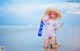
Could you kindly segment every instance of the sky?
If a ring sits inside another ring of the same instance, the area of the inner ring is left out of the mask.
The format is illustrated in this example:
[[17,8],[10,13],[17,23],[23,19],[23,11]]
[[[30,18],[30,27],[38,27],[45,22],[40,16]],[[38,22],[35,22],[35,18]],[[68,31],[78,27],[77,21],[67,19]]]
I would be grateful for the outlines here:
[[80,19],[80,3],[77,1],[74,2],[74,0],[72,2],[68,2],[71,0],[0,0],[0,25],[35,25],[39,24],[39,21],[44,14],[44,13],[46,9],[46,8],[50,7],[54,7],[58,9],[59,10],[60,10],[62,17],[62,19],[60,19],[60,22],[64,22],[66,26],[67,25],[80,25],[80,21],[79,23]]

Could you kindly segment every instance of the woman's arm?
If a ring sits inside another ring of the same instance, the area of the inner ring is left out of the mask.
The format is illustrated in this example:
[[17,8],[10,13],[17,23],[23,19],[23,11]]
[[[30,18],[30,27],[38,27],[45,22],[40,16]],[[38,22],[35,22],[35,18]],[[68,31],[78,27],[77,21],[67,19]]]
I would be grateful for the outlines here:
[[46,22],[50,19],[46,16],[44,16],[40,19],[44,21],[42,22]]
[[57,31],[64,25],[63,21],[57,29],[56,27],[56,31]]

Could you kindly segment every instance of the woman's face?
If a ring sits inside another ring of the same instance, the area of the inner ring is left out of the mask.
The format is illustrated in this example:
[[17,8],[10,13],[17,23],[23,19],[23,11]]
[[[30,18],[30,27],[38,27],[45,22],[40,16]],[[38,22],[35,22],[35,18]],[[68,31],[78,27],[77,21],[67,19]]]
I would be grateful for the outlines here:
[[57,14],[53,12],[51,12],[48,14],[49,18],[56,18]]

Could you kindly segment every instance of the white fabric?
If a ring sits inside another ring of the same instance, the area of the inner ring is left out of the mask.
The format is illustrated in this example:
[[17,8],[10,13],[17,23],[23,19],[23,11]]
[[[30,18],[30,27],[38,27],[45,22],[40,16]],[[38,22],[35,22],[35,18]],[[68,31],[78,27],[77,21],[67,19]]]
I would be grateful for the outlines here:
[[45,26],[44,24],[45,31],[44,36],[49,38],[55,36],[55,30],[53,29],[55,29],[57,25],[57,21],[53,21],[49,20],[46,22],[44,22]]

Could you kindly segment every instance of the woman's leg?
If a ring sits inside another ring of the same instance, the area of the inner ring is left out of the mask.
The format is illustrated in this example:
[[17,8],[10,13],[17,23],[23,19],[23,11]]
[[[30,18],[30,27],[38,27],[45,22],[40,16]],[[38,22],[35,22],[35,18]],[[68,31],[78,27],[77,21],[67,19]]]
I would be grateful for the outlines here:
[[52,42],[50,41],[52,41],[50,37],[49,39],[49,43],[51,48],[52,48]]
[[[49,41],[49,43],[52,49],[52,45],[53,41],[52,43],[53,39],[50,38]],[[57,45],[56,40],[56,35],[55,38],[55,45]]]
[[57,48],[56,41],[56,37],[55,36],[51,38],[51,42],[52,48]]
[[48,37],[44,37],[44,48],[48,48],[49,38]]

